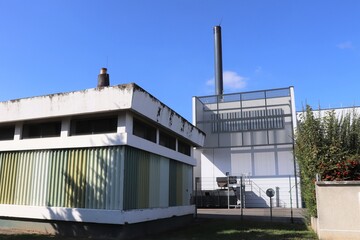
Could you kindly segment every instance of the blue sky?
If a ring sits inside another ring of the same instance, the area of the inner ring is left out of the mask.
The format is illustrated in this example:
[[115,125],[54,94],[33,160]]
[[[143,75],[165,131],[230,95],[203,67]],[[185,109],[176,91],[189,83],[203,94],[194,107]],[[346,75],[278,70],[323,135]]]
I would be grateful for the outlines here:
[[307,103],[316,108],[319,104],[322,108],[360,105],[360,1],[356,0],[221,0],[85,0],[0,0],[0,97],[0,101],[54,93],[80,90],[96,87],[98,74],[101,67],[108,67],[111,85],[134,82],[139,85],[189,120],[191,120],[191,100],[193,96],[213,95],[215,91],[212,83],[214,72],[213,26],[222,24],[224,91],[228,93],[294,86],[297,110]]

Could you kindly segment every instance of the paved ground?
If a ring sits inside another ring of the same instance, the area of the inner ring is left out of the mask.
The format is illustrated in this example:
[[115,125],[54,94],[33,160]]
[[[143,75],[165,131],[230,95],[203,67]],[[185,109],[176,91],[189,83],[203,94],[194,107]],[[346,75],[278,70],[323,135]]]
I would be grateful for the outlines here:
[[306,214],[305,209],[293,209],[293,210],[285,208],[272,208],[272,218],[270,212],[270,208],[253,208],[243,209],[235,208],[227,209],[215,208],[217,209],[209,208],[203,208],[201,209],[197,209],[197,218],[221,218],[238,219],[242,219],[240,218],[258,221],[265,221],[288,222],[303,222]]

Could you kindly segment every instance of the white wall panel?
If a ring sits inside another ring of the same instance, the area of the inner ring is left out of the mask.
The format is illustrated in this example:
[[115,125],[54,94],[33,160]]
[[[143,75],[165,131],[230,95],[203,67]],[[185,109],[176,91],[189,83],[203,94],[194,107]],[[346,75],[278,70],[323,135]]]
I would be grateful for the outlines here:
[[252,132],[253,144],[256,145],[263,145],[267,144],[267,132],[265,131],[254,131],[256,132]]
[[279,175],[293,175],[294,173],[294,163],[293,156],[291,151],[281,151],[279,152],[278,153],[278,163]]
[[201,161],[201,189],[215,189],[216,187],[215,177],[214,173],[214,169],[215,167],[213,161],[214,153],[212,149],[204,149],[202,150]]
[[226,148],[222,148],[224,149],[215,149],[214,152],[214,166],[215,164],[214,171],[214,175],[217,176],[225,176],[226,174],[226,172],[231,172],[231,154],[230,149]]
[[231,146],[232,144],[231,140],[231,136],[230,133],[219,133],[219,145],[220,147]]
[[252,141],[251,132],[243,132],[243,144],[244,146],[248,146],[252,145]]
[[[291,189],[292,207],[297,207],[296,202],[296,197],[295,178],[291,177],[289,181],[289,177],[270,177],[268,178],[253,178],[250,180],[254,183],[252,189],[253,193],[257,195],[261,195],[267,203],[269,203],[268,198],[266,195],[266,191],[269,187],[275,190],[278,186],[279,197],[278,195],[279,203],[280,207],[285,207],[290,208],[290,189]],[[246,187],[246,191],[250,191],[252,186],[248,185]],[[274,206],[276,206],[276,196],[274,196],[273,201]],[[301,201],[298,197],[299,203],[299,207],[301,207]],[[298,184],[300,179],[297,179]],[[300,195],[300,188],[299,190],[299,197]],[[291,188],[290,187],[291,184]]]
[[201,161],[201,174],[202,178],[201,187],[203,189],[217,189],[216,177],[221,177],[226,175],[226,172],[231,172],[231,158],[230,149],[208,149],[206,150],[202,150]]
[[237,152],[231,154],[231,175],[236,176],[240,176],[245,175],[247,176],[252,174],[251,157],[251,153],[237,153]]
[[240,132],[233,132],[235,133],[230,133],[231,141],[231,145],[234,146],[241,146],[243,144],[242,140],[243,134]]
[[275,175],[275,157],[274,152],[255,152],[254,155],[254,175],[257,176],[264,176]]

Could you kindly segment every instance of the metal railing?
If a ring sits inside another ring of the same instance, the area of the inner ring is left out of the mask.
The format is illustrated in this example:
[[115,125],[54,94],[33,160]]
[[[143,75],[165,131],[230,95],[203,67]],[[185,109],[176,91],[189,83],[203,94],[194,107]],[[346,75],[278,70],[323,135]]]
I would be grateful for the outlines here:
[[[236,178],[236,184],[230,184],[234,182],[234,176],[230,176],[227,183],[223,183],[225,177],[219,178],[220,182],[217,188],[209,190],[200,189],[204,182],[200,182],[200,178],[196,178],[195,183],[195,190],[192,196],[192,200],[198,209],[216,209],[239,209],[237,214],[247,217],[259,216],[272,218],[283,217],[287,218],[293,222],[295,218],[302,218],[301,213],[302,209],[298,208],[292,209],[296,205],[292,202],[294,198],[293,194],[295,194],[294,187],[289,179],[289,186],[281,185],[281,188],[275,186],[273,187],[275,194],[272,198],[268,197],[265,188],[257,183],[256,182],[257,179],[253,179],[250,177],[241,176]],[[210,187],[210,183],[204,185]],[[233,214],[235,212],[229,212],[229,214]]]
[[[296,206],[295,203],[296,198],[294,188],[295,186],[288,181],[286,177],[283,180],[282,184],[272,186],[267,181],[265,185],[263,180],[260,185],[256,181],[259,179],[249,177],[241,176],[236,177],[231,175],[230,180],[236,179],[236,181],[228,184],[222,182],[220,183],[215,182],[216,180],[210,178],[207,180],[203,178],[201,183],[199,178],[197,178],[195,190],[193,194],[193,198],[196,198],[196,205],[199,207],[221,207],[219,208],[237,207],[241,204],[242,208],[268,208],[271,204],[275,207],[282,208],[289,208]],[[276,193],[272,200],[270,204],[270,199],[266,194],[266,190],[269,188],[273,188]],[[223,180],[223,178],[217,178]],[[273,181],[270,178],[269,181]]]

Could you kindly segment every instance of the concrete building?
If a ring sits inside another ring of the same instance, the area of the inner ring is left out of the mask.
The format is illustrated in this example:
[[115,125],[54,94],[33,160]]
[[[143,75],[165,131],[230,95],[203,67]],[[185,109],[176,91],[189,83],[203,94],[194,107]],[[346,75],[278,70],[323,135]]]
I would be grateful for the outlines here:
[[[352,107],[347,107],[331,108],[327,108],[313,109],[314,116],[317,117],[321,118],[327,116],[325,115],[332,111],[334,112],[336,117],[339,119],[343,118],[348,114],[350,114],[351,117],[354,114],[360,115],[360,107],[358,106],[354,106]],[[305,109],[301,111],[297,111],[297,120],[300,121],[301,121],[304,114],[306,114],[306,110]]]
[[13,100],[0,103],[0,216],[3,227],[12,219],[14,228],[29,223],[26,228],[36,228],[34,223],[52,223],[38,228],[53,233],[61,223],[85,223],[108,224],[114,226],[135,224],[155,220],[194,215],[195,207],[190,202],[193,185],[193,168],[196,162],[193,156],[193,147],[203,146],[205,134],[157,99],[140,87],[133,83],[109,87],[107,83],[100,83],[105,72],[99,75],[99,88]]
[[293,87],[286,88],[229,94],[221,94],[193,98],[193,123],[207,134],[204,145],[196,148],[197,165],[195,169],[195,176],[199,181],[197,185],[198,194],[205,196],[214,195],[223,195],[227,193],[222,191],[218,180],[231,176],[232,182],[229,186],[235,189],[242,184],[244,189],[242,198],[230,204],[237,205],[242,202],[244,207],[267,207],[271,205],[266,193],[267,189],[272,188],[276,193],[273,199],[273,206],[280,207],[301,207],[301,198],[297,165],[293,154],[294,144],[294,130],[296,126],[296,116]]
[[[197,162],[195,170],[196,205],[201,206],[213,206],[268,207],[274,202],[275,207],[300,207],[301,199],[297,166],[294,156],[294,130],[296,126],[296,113],[293,87],[278,89],[228,94],[224,94],[223,89],[222,51],[221,26],[214,26],[215,95],[198,97],[193,97],[193,123],[207,134],[204,146],[196,148],[195,155]],[[266,193],[268,189],[275,193],[274,199],[270,200]],[[225,186],[228,190],[224,191]]]

